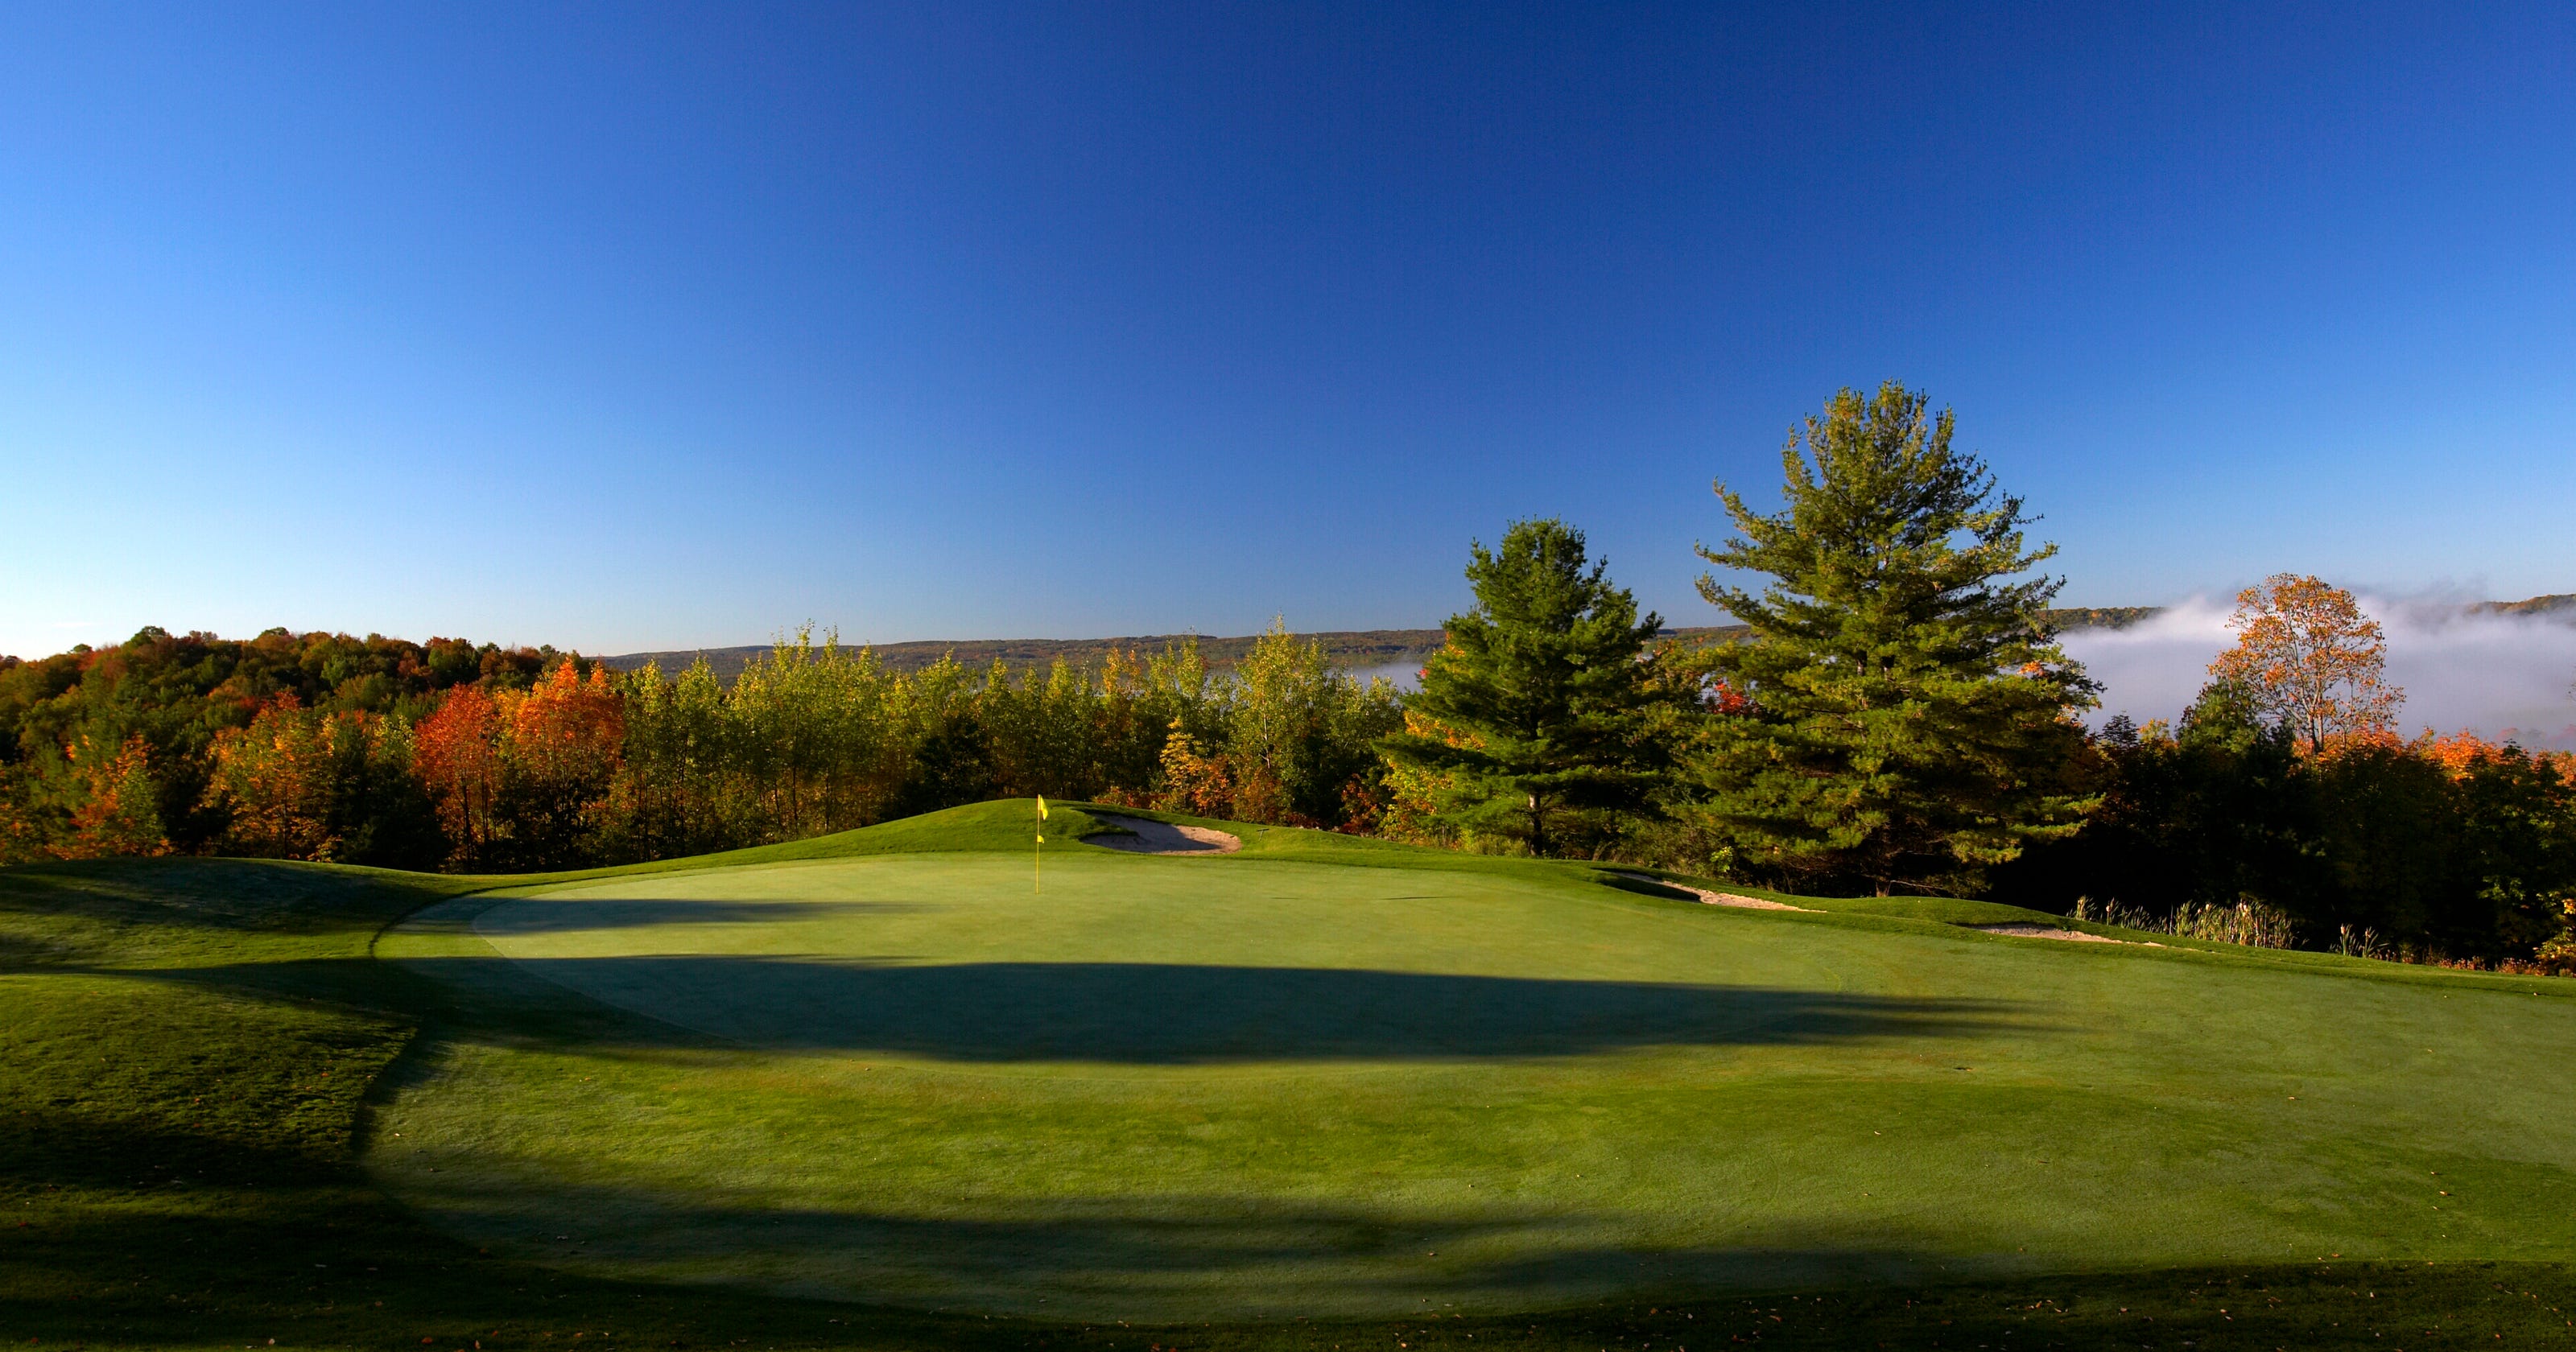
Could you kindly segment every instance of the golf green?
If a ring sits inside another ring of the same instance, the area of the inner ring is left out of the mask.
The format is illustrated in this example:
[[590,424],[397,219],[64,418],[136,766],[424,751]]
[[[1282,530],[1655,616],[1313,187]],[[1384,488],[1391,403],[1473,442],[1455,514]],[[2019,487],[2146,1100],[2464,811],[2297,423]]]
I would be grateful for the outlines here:
[[435,1224],[493,1252],[596,1273],[959,1310],[1138,1320],[1533,1309],[1605,1298],[2247,1261],[2576,1258],[2576,993],[2546,980],[2450,977],[2362,961],[1999,937],[1933,922],[1941,904],[1876,903],[1817,912],[1740,911],[1632,894],[1579,867],[1415,852],[1272,831],[1238,855],[1165,859],[1051,844],[1039,892],[1025,852],[910,853],[646,873],[456,899],[419,914],[377,947],[451,992],[457,1015],[377,1114],[369,1169]]

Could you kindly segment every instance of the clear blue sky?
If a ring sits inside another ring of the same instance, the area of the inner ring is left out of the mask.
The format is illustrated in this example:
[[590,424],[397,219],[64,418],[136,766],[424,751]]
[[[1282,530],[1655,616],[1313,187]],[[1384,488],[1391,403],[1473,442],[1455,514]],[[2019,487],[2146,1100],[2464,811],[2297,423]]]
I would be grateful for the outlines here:
[[1838,386],[1899,377],[1958,409],[1961,436],[2046,518],[2074,604],[2158,602],[2292,568],[2387,592],[2576,590],[2576,7],[2473,6],[1859,8],[1712,6],[652,6],[14,6],[0,19],[0,650],[29,656],[158,624],[243,635],[274,624],[624,650],[753,642],[808,618],[860,639],[1254,630],[1276,612],[1300,629],[1431,625],[1464,603],[1464,548],[1520,514],[1566,516],[1671,623],[1708,622],[1690,544],[1723,533],[1712,477],[1772,493],[1784,429]]

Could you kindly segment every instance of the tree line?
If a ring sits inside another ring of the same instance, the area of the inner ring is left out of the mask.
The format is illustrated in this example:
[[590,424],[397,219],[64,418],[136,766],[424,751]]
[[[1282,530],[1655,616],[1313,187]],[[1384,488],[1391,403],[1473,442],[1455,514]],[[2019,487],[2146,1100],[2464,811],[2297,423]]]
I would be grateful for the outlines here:
[[417,868],[512,871],[647,860],[794,839],[985,799],[1042,793],[1291,825],[1368,830],[1384,793],[1374,741],[1398,725],[1398,697],[1386,681],[1359,683],[1275,625],[1230,674],[1213,673],[1187,640],[1155,653],[1112,652],[1099,667],[971,671],[950,660],[898,674],[869,652],[801,634],[726,683],[701,663],[669,676],[652,665],[627,674],[555,651],[271,631],[247,642],[148,629],[114,649],[80,651],[0,668],[0,859],[8,862],[127,854],[210,853]]
[[2023,500],[2002,492],[1980,459],[1952,450],[1953,417],[1894,383],[1872,394],[1843,390],[1783,447],[1781,507],[1766,514],[1718,484],[1733,535],[1699,553],[1720,570],[1701,579],[1701,595],[1749,627],[1743,639],[1692,650],[1653,642],[1660,625],[1586,558],[1582,534],[1553,520],[1515,524],[1497,551],[1474,550],[1468,574],[1479,604],[1449,621],[1450,647],[1432,659],[1388,753],[1392,829],[1465,847],[1587,853],[1817,895],[1905,892],[1986,897],[2210,937],[2435,961],[2576,971],[2576,757],[2461,736],[2398,738],[2381,634],[2346,591],[2285,574],[2239,596],[2237,637],[2180,723],[2085,725],[2100,689],[2058,646],[2047,612],[2063,580],[2033,573],[2055,547],[2027,542]]
[[1097,666],[890,669],[872,653],[801,634],[727,682],[706,667],[621,673],[555,651],[272,631],[248,642],[148,629],[116,648],[0,665],[0,859],[194,851],[502,872],[660,858],[808,836],[987,798],[1036,794],[1350,831],[1471,850],[1612,859],[1797,892],[1984,896],[2227,937],[2457,962],[2576,963],[2576,759],[2463,737],[2399,740],[2377,631],[2348,595],[2311,578],[2278,577],[2240,597],[2239,639],[2178,723],[2085,725],[2099,689],[2058,645],[2048,610],[2063,580],[2036,572],[2055,552],[1979,458],[1953,449],[1954,417],[1895,384],[1840,392],[1787,439],[1776,511],[1717,485],[1730,534],[1703,555],[1702,596],[1746,628],[1723,642],[1679,642],[1590,556],[1583,532],[1558,520],[1523,520],[1469,553],[1473,607],[1452,617],[1414,695],[1351,680],[1315,645],[1274,626],[1231,673],[1212,672],[1191,643],[1109,655]]

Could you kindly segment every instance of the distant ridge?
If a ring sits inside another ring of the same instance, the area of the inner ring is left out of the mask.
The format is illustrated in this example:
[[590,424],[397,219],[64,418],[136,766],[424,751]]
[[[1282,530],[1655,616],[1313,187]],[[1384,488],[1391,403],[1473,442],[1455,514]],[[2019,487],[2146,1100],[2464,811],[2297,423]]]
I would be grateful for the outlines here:
[[2050,610],[2046,614],[2060,632],[2090,629],[2124,629],[2161,613],[2163,607],[2086,607]]
[[[848,646],[869,648],[889,669],[907,673],[935,665],[945,656],[979,671],[998,660],[1012,669],[1043,668],[1060,659],[1074,666],[1096,666],[1112,648],[1156,654],[1194,638],[1211,669],[1229,669],[1249,654],[1258,636],[1213,637],[1200,635],[1170,634],[1084,639],[1015,639],[941,640]],[[1321,642],[1327,655],[1347,667],[1383,667],[1426,658],[1440,647],[1445,637],[1440,629],[1420,630],[1332,631],[1297,635],[1300,639]],[[672,675],[703,658],[718,677],[728,680],[773,651],[773,643],[709,649],[638,653],[603,657],[598,660],[617,670],[631,670],[653,662]]]
[[2469,607],[2470,612],[2525,616],[2576,614],[2576,593],[2539,595],[2518,602],[2484,602]]
[[[997,639],[916,641],[866,646],[891,670],[908,673],[928,667],[951,655],[962,665],[981,670],[998,660],[1011,669],[1045,668],[1060,659],[1076,667],[1097,666],[1111,649],[1157,653],[1195,637],[1201,656],[1216,670],[1229,670],[1247,656],[1258,636],[1216,636],[1171,634],[1085,639]],[[1327,656],[1347,668],[1368,669],[1419,663],[1440,649],[1446,637],[1441,629],[1301,632],[1297,638],[1321,643]],[[679,673],[703,657],[719,680],[730,680],[774,650],[772,643],[707,649],[630,653],[597,659],[615,670],[633,670],[653,662],[667,675]],[[2155,607],[2112,607],[2061,610],[2048,613],[2061,629],[2122,628],[2158,613]],[[1667,628],[1667,636],[1696,641],[1734,637],[1747,631],[1743,625]]]

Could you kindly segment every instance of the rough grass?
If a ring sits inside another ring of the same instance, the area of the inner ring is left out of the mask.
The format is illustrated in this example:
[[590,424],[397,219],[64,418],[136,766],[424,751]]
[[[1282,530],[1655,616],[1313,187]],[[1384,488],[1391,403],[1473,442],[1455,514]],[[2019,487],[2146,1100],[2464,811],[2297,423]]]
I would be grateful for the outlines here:
[[[1541,1313],[1132,1327],[1090,1322],[915,1312],[599,1276],[616,1255],[496,1245],[388,1199],[363,1162],[402,1150],[370,1100],[438,1102],[463,1060],[520,1068],[528,1098],[492,1105],[600,1122],[594,1141],[566,1140],[564,1156],[639,1160],[659,1171],[732,1143],[769,1145],[776,1112],[831,1107],[812,1077],[779,1074],[790,1052],[676,1034],[668,1025],[560,986],[455,979],[367,956],[386,922],[478,882],[237,861],[120,862],[0,871],[0,1339],[95,1346],[1694,1347],[1755,1337],[1775,1346],[2495,1346],[2566,1341],[2566,1005],[2544,982],[1944,934],[1911,916],[1722,915],[1614,893],[1567,867],[1429,857],[1440,875],[1485,875],[1542,920],[1551,907],[1590,907],[1614,935],[1624,925],[1698,926],[1755,948],[1799,942],[1946,953],[1984,997],[2031,1001],[2058,973],[2093,973],[2095,1003],[2063,1011],[2066,1026],[2108,1024],[2115,1044],[2171,1044],[2162,1066],[2139,1070],[2195,1111],[2128,1127],[2113,1113],[2068,1113],[2065,1103],[2105,1094],[2114,1107],[2140,1107],[2133,1091],[2085,1084],[2025,1029],[1990,1044],[1979,1070],[1855,1077],[1811,1061],[1866,1051],[1866,1038],[1800,1047],[1595,1046],[1557,1057],[1555,1090],[1532,1080],[1501,1111],[1455,1091],[1503,1072],[1535,1074],[1517,1057],[1388,1057],[1325,1017],[1271,1030],[1250,1072],[1235,1062],[1176,1061],[1210,1027],[1111,1024],[1130,1053],[1113,1068],[1166,1094],[1199,1080],[1217,1084],[1206,1123],[1106,1112],[1101,1066],[1032,1055],[1010,1023],[937,1035],[916,1026],[902,1060],[911,1089],[858,1091],[840,1111],[879,1119],[876,1133],[812,1131],[819,1148],[742,1171],[764,1187],[865,1183],[863,1161],[834,1164],[883,1145],[918,1180],[992,1185],[1015,1207],[1034,1177],[1132,1186],[1139,1173],[1101,1158],[1105,1142],[1162,1152],[1158,1161],[1222,1178],[1230,1148],[1250,1193],[1296,1175],[1271,1157],[1311,1126],[1312,1085],[1370,1077],[1395,1085],[1379,1118],[1354,1105],[1352,1140],[1395,1153],[1391,1198],[1472,1219],[1458,1164],[1479,1167],[1559,1092],[1559,1153],[1603,1158],[1616,1132],[1642,1149],[1674,1057],[1775,1057],[1681,1106],[1673,1139],[1694,1136],[1710,1156],[1816,1157],[1812,1178],[1749,1171],[1728,1202],[1903,1175],[1895,1157],[1872,1158],[1859,1122],[1875,1109],[1967,1136],[1977,1170],[1911,1179],[1922,1200],[1958,1202],[1979,1187],[2020,1195],[2036,1234],[2071,1228],[2047,1221],[2045,1203],[2161,1231],[2153,1186],[2216,1170],[2254,1230],[2216,1226],[2203,1238],[2213,1256],[2258,1232],[2265,1216],[2355,1229],[2377,1246],[2070,1274],[1935,1274],[1857,1288],[1796,1287],[1675,1301],[1641,1292]],[[2131,1173],[2110,1201],[2017,1157],[2029,1131],[2111,1132]],[[1067,1120],[1035,1116],[1019,1100],[1071,1097],[1092,1116],[1032,1172],[973,1147]],[[1222,860],[1114,860],[1135,869],[1230,867],[1269,858],[1312,865],[1347,842],[1250,835],[1245,854]],[[954,826],[1001,840],[1019,829],[1005,810],[908,825],[904,854]],[[1288,1080],[1267,1144],[1243,1132],[1262,1125],[1224,1081]],[[2161,1021],[2130,1029],[2123,992],[2180,983]],[[483,1128],[495,1156],[527,1151],[529,1135],[498,1113]],[[1513,1003],[1469,1001],[1470,1025],[1508,1036]],[[730,1098],[742,1116],[705,1134],[682,1109]],[[965,941],[927,912],[872,913],[918,927],[907,938]],[[975,1110],[993,1119],[976,1131],[957,1081],[1009,1082]],[[1946,994],[1920,963],[1897,963],[1913,998]],[[1580,946],[1603,939],[1577,924],[1570,966],[1626,959]],[[1247,1209],[1217,1210],[1216,1250],[1230,1248]],[[937,1263],[973,1255],[959,1231],[926,1249]],[[1576,978],[1656,987],[1736,980],[1635,980],[1596,972]],[[959,952],[917,954],[904,971],[958,966]],[[868,854],[885,836],[837,842],[838,858]],[[2271,1091],[2301,1080],[2307,1118]],[[761,1198],[736,1222],[785,1219]],[[676,1123],[692,1150],[653,1144]],[[2270,1163],[2306,1161],[2323,1174],[2280,1173]],[[846,1026],[884,1041],[906,1028]]]

